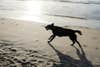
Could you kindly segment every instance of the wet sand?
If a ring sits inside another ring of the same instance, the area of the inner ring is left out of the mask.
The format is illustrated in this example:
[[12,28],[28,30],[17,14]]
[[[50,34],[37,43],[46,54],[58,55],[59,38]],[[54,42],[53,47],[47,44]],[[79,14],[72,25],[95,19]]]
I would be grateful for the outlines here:
[[78,48],[80,47],[76,44],[75,43],[75,47],[69,45],[72,43],[69,39],[68,37],[60,37],[62,38],[57,37],[53,40],[51,44],[48,44],[47,41],[50,35],[52,34],[51,31],[46,31],[44,27],[47,24],[38,23],[27,21],[17,20],[4,18],[0,18],[0,67],[100,67],[100,47],[100,30],[98,29],[94,29],[82,27],[71,27],[65,26],[65,28],[78,29],[82,31],[83,35],[81,36],[77,34],[78,36],[78,41],[81,43],[82,47],[83,48]]

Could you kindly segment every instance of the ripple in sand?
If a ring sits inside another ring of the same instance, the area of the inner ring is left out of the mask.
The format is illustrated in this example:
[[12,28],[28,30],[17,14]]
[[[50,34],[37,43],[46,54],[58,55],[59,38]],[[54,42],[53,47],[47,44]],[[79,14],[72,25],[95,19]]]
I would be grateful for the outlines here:
[[42,55],[42,53],[36,50],[28,50],[24,48],[19,47],[21,48],[13,46],[14,44],[9,41],[2,40],[4,41],[0,41],[0,45],[2,45],[2,47],[0,47],[0,67],[21,67],[19,66],[24,67],[52,67],[53,61],[49,60],[51,59],[46,57],[48,55]]

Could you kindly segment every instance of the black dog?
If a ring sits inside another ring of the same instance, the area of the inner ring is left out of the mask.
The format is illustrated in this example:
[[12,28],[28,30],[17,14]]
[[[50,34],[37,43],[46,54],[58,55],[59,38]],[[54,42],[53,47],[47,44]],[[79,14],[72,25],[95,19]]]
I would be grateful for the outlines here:
[[78,43],[81,48],[81,45],[80,44],[77,40],[77,35],[74,33],[77,33],[81,35],[82,35],[81,31],[77,30],[67,29],[61,27],[55,26],[54,27],[54,23],[53,23],[49,25],[48,24],[45,28],[47,29],[45,30],[51,30],[53,34],[54,35],[51,35],[49,39],[47,40],[49,40],[48,43],[49,43],[57,36],[61,37],[64,36],[69,36],[70,40],[74,43],[70,44],[73,46],[75,43],[76,41],[77,45]]

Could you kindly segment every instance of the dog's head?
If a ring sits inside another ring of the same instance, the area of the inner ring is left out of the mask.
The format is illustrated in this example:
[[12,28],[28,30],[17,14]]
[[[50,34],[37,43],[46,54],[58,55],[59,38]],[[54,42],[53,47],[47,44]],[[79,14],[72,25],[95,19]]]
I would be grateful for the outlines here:
[[45,27],[46,30],[50,30],[54,27],[54,23],[50,24],[46,26]]

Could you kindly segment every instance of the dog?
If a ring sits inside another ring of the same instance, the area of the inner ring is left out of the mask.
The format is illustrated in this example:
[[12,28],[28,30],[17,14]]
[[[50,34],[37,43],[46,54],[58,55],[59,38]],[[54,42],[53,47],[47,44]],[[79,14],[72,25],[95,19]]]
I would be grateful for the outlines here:
[[45,27],[46,30],[51,30],[53,34],[48,38],[48,43],[52,42],[52,41],[57,35],[59,37],[68,36],[72,42],[71,46],[73,46],[76,42],[81,48],[81,46],[77,39],[77,35],[74,33],[77,33],[81,35],[82,35],[82,32],[80,30],[76,30],[68,29],[57,26],[53,25],[55,24],[53,23],[51,24],[50,24],[46,26]]

